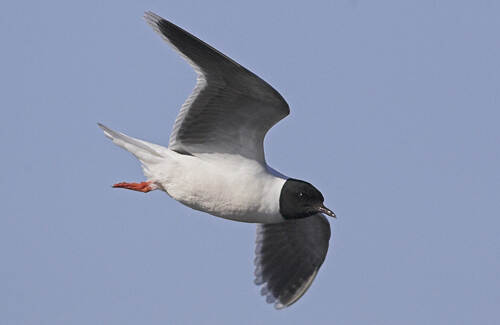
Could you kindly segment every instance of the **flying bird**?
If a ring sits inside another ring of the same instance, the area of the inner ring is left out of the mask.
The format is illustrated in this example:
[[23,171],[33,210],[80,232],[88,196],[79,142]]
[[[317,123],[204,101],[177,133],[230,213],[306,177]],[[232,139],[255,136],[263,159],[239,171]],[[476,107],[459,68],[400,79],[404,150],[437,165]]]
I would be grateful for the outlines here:
[[257,223],[255,270],[255,284],[262,285],[261,294],[278,309],[290,306],[304,294],[312,283],[327,254],[331,232],[329,223],[325,215],[335,217],[334,213],[323,205],[324,198],[321,192],[308,182],[288,177],[278,172],[266,164],[263,145],[265,135],[271,127],[289,114],[289,106],[280,94],[267,83],[241,65],[176,25],[151,12],[145,12],[146,22],[193,67],[197,74],[197,83],[192,93],[182,106],[174,124],[167,147],[136,139],[99,124],[105,135],[117,145],[130,152],[141,162],[146,181],[137,183],[121,182],[112,187],[145,192],[161,189],[174,199],[191,208],[224,218],[242,222]]

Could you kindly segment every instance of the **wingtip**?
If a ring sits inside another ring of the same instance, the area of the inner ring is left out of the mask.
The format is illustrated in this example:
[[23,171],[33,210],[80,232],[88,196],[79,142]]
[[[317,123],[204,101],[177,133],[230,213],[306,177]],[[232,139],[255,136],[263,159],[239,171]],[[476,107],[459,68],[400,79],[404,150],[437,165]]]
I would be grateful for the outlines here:
[[144,12],[144,18],[155,17],[160,17],[157,14],[150,10],[148,10]]
[[163,20],[163,18],[151,11],[146,11],[143,16],[147,23],[151,26],[155,27],[159,22],[159,21]]
[[103,123],[97,122],[97,125],[104,131],[108,131],[109,129],[109,128],[102,124]]

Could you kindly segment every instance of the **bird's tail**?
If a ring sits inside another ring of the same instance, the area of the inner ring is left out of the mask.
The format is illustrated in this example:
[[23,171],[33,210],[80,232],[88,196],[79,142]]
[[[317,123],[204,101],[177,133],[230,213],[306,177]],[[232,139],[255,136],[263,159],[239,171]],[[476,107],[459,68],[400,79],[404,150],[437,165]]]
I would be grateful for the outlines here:
[[154,144],[141,140],[130,137],[124,134],[110,129],[102,124],[98,123],[98,126],[103,130],[105,135],[113,141],[117,145],[128,151],[134,155],[142,164],[145,173],[147,173],[148,165],[157,163],[161,161],[165,156],[164,154],[167,149],[159,145]]

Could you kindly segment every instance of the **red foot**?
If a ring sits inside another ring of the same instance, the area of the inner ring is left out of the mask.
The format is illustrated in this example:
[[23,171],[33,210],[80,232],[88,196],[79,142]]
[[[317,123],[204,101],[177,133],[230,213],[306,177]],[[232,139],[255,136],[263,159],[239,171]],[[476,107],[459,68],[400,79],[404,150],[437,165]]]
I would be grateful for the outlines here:
[[156,186],[149,181],[145,182],[137,183],[128,183],[124,182],[118,183],[113,185],[113,188],[123,188],[131,190],[138,191],[146,193],[155,189],[156,189]]

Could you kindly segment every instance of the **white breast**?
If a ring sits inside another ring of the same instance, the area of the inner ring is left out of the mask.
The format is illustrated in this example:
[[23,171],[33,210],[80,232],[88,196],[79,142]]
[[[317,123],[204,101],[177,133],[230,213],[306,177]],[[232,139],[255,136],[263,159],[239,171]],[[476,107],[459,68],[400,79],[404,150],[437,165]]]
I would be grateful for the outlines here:
[[279,211],[279,200],[282,187],[286,179],[270,173],[267,166],[262,166],[259,162],[234,155],[206,154],[199,157],[184,155],[171,151],[168,158],[162,163],[149,168],[150,174],[149,178],[157,183],[173,198],[189,207],[220,217],[238,221],[256,223],[271,223],[280,222],[284,220]]

